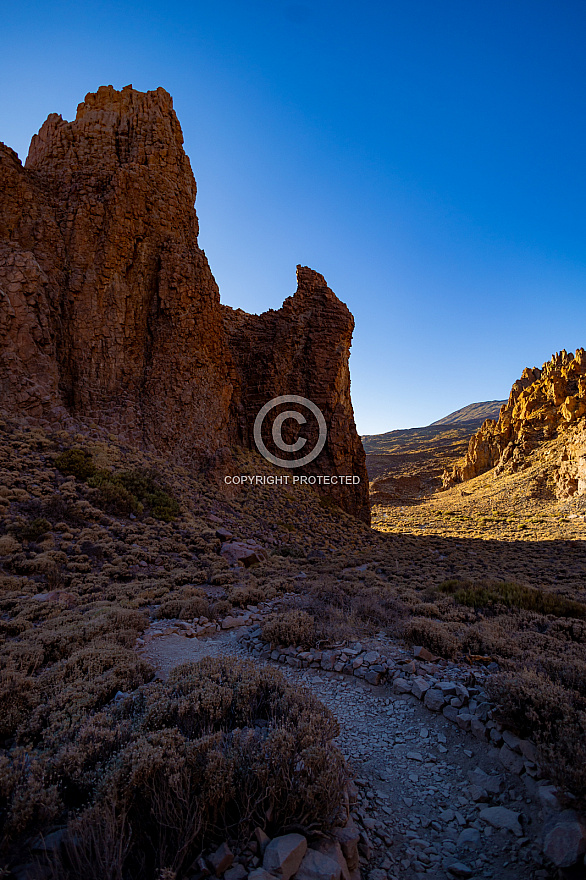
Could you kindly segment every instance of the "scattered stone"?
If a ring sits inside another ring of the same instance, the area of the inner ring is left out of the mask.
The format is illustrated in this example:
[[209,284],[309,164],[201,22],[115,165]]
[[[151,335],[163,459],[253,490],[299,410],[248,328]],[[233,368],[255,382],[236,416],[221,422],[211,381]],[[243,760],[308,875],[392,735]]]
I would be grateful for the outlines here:
[[424,705],[432,711],[440,712],[445,703],[445,699],[443,693],[435,688],[427,690],[424,697]]
[[413,655],[420,660],[424,662],[429,662],[435,659],[434,655],[424,647],[420,646],[413,647]]
[[495,806],[483,809],[480,813],[480,818],[496,828],[512,831],[518,837],[522,836],[522,829],[519,820],[520,814],[502,806]]
[[343,828],[335,828],[334,833],[335,838],[340,844],[341,848],[349,869],[351,871],[357,868],[359,863],[358,844],[360,838],[360,834],[354,821],[351,816]]
[[209,856],[207,860],[214,873],[219,876],[225,872],[229,868],[230,868],[234,860],[234,855],[230,850],[227,843],[223,842],[213,854]]
[[447,870],[452,876],[460,878],[469,878],[473,877],[474,871],[467,865],[461,862],[455,862],[447,866]]
[[284,880],[289,880],[297,871],[307,851],[307,839],[301,835],[296,833],[292,833],[275,838],[267,845],[263,860],[263,866],[267,871],[277,874]]
[[245,867],[241,864],[235,864],[224,873],[224,880],[243,880],[247,877],[248,873]]
[[477,828],[470,827],[462,830],[458,836],[457,845],[458,848],[464,848],[475,849],[479,847],[481,842],[480,834]]
[[258,846],[260,855],[263,856],[267,846],[270,842],[270,839],[263,829],[258,827],[254,829],[254,833]]
[[545,822],[543,832],[543,850],[546,857],[558,868],[570,867],[576,864],[586,852],[586,820],[572,810],[565,810],[552,816]]
[[296,873],[296,880],[340,880],[341,876],[341,868],[337,861],[322,853],[312,849],[308,849],[302,860],[299,868]]

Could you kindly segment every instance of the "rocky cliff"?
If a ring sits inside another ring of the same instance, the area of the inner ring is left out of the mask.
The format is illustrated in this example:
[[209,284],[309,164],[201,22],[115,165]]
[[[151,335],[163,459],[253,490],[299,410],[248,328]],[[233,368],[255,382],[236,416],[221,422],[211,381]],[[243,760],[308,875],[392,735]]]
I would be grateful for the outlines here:
[[314,468],[325,474],[354,473],[362,478],[359,487],[338,494],[337,501],[346,509],[368,520],[367,485],[364,456],[355,428],[349,390],[348,356],[353,326],[352,316],[316,272],[299,268],[299,289],[279,311],[253,316],[221,306],[218,288],[198,240],[198,222],[194,207],[196,186],[171,98],[163,88],[142,94],[129,86],[119,92],[109,86],[87,95],[72,123],[52,113],[32,141],[25,168],[12,150],[0,144],[0,410],[48,423],[73,417],[92,423],[123,439],[183,461],[208,462],[237,443],[253,449],[252,426],[257,409],[278,394],[299,394],[310,398],[324,411],[329,439]]
[[586,491],[586,351],[580,347],[574,354],[562,350],[540,368],[526,368],[519,379],[513,384],[508,401],[501,409],[498,420],[487,419],[470,439],[466,459],[444,475],[444,487],[473,478],[495,466],[497,474],[506,467],[515,470],[523,467],[526,456],[541,442],[562,435],[566,440],[561,461],[557,463],[556,481],[558,494],[563,497]]

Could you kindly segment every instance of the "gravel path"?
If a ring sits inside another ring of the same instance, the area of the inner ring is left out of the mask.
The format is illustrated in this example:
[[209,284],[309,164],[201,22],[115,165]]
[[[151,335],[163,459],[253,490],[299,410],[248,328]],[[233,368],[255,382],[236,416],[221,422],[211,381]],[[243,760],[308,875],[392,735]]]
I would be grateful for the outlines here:
[[[538,808],[521,779],[505,771],[496,758],[496,750],[449,723],[443,716],[429,711],[414,696],[394,696],[388,686],[372,687],[361,680],[315,669],[300,670],[280,665],[282,673],[301,687],[311,689],[337,716],[341,730],[337,743],[355,773],[357,800],[353,813],[372,853],[366,869],[371,880],[413,880],[423,877],[435,880],[458,877],[533,880],[555,876],[543,868],[537,840],[539,829]],[[175,665],[207,656],[235,656],[250,660],[250,655],[237,641],[235,632],[225,632],[205,639],[189,639],[173,633],[146,642],[142,652],[164,679]],[[498,806],[519,814],[522,828],[516,832],[493,827],[479,815],[484,808]],[[475,802],[469,774],[481,768],[502,788],[487,802]]]

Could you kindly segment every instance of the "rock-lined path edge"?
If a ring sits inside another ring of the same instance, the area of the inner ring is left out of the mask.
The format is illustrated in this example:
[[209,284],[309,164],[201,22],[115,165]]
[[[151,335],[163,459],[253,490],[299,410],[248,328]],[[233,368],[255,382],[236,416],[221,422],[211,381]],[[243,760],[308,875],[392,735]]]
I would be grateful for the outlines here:
[[[559,876],[545,861],[541,848],[544,813],[539,784],[525,774],[521,777],[507,770],[500,761],[498,748],[451,723],[444,715],[430,710],[412,694],[394,694],[391,683],[372,685],[363,679],[319,668],[298,668],[281,664],[282,673],[300,688],[311,690],[336,716],[341,731],[336,740],[354,775],[355,801],[351,812],[361,832],[361,875],[370,880],[450,880],[457,877],[508,880],[543,880]],[[228,630],[191,639],[177,631],[160,634],[160,624],[153,625],[158,638],[150,639],[148,629],[138,650],[157,668],[157,675],[165,679],[174,666],[206,656],[233,656],[263,665],[279,665],[271,658],[251,657],[241,638],[255,630]]]

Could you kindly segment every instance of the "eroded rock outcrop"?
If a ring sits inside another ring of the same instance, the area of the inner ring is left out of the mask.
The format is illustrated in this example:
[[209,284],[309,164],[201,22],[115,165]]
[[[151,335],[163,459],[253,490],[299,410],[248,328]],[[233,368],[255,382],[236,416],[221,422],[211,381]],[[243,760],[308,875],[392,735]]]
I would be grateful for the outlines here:
[[449,472],[445,471],[443,482],[446,487],[472,478],[494,467],[499,473],[507,464],[514,470],[522,466],[526,455],[532,451],[539,442],[564,434],[568,439],[557,475],[557,491],[561,498],[586,490],[586,351],[580,347],[574,354],[562,350],[540,368],[526,368],[519,379],[513,384],[508,401],[501,409],[498,420],[488,419],[470,439],[466,459]]
[[[328,428],[326,446],[317,459],[303,468],[306,474],[360,475],[362,483],[331,487],[328,493],[343,505],[343,498],[352,497],[352,508],[364,519],[368,519],[368,500],[362,484],[365,467],[365,454],[355,426],[350,395],[350,379],[348,361],[354,322],[350,312],[328,287],[322,275],[306,267],[297,266],[298,287],[294,296],[287,298],[281,309],[269,311],[257,316],[225,308],[224,313],[230,349],[235,361],[241,391],[238,406],[239,439],[245,446],[252,447],[254,422],[261,407],[272,398],[293,393],[309,399],[321,410]],[[304,429],[310,450],[318,440],[318,423],[306,410],[307,424]],[[289,420],[283,424],[283,438],[292,444],[297,436],[291,432],[297,425]],[[268,446],[271,451],[285,457],[279,450]],[[275,413],[291,408],[283,404]],[[270,432],[263,438],[270,444]]]
[[325,413],[329,440],[315,467],[326,473],[355,473],[362,483],[337,498],[344,508],[368,520],[367,485],[364,458],[354,423],[349,391],[348,355],[353,325],[352,316],[316,272],[299,268],[299,289],[280,310],[253,317],[221,307],[218,288],[203,251],[198,247],[198,222],[194,207],[196,186],[171,98],[163,88],[142,94],[129,86],[118,92],[109,85],[86,97],[72,123],[52,113],[33,140],[24,169],[14,151],[0,144],[0,410],[48,422],[70,416],[94,423],[121,438],[185,461],[208,462],[223,449],[239,444],[252,448],[251,422],[257,409],[279,393],[309,396]]

